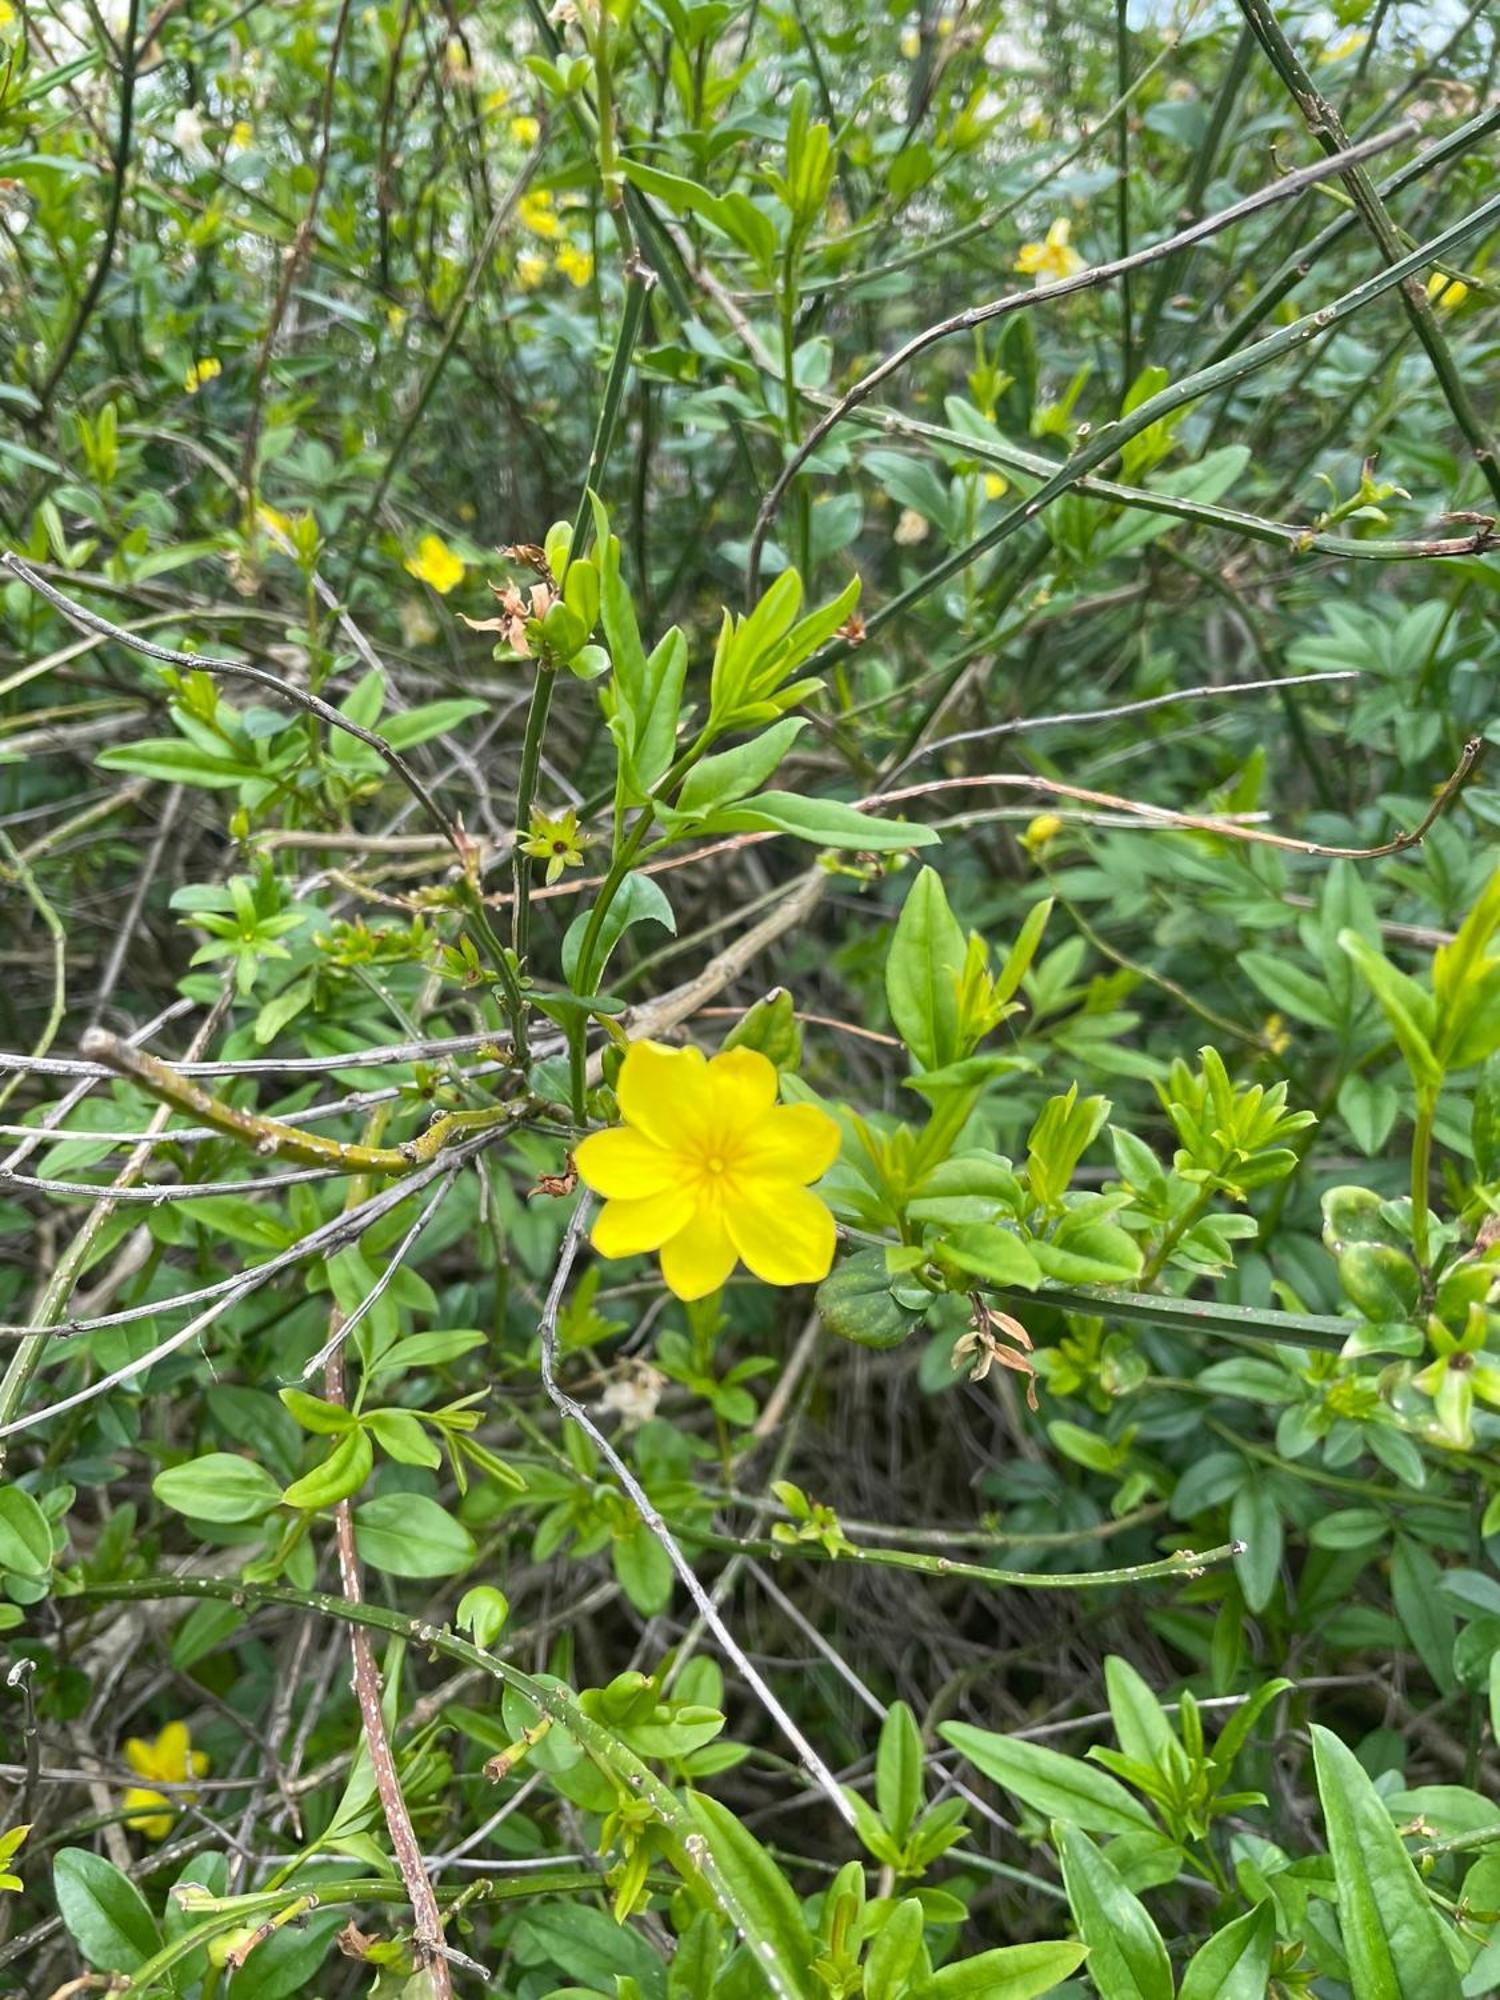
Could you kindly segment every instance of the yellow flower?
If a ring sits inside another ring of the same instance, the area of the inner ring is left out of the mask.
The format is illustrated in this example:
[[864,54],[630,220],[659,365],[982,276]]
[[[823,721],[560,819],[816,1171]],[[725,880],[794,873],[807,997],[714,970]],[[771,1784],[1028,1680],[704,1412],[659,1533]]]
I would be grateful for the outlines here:
[[404,562],[405,572],[430,585],[439,595],[446,595],[463,580],[465,573],[464,562],[451,551],[443,540],[433,533],[421,537],[416,553]]
[[1030,821],[1021,837],[1021,845],[1034,857],[1041,853],[1045,848],[1064,828],[1064,822],[1060,816],[1054,813],[1042,813]]
[[222,366],[217,357],[209,356],[197,360],[190,365],[184,376],[184,388],[187,394],[194,395],[208,382],[221,376]]
[[1324,48],[1318,59],[1321,63],[1328,64],[1337,62],[1358,51],[1369,39],[1367,32],[1353,30],[1336,43]]
[[247,121],[240,120],[233,125],[229,137],[229,146],[231,150],[242,151],[249,149],[253,142],[253,129]]
[[1018,272],[1034,275],[1038,284],[1065,279],[1086,268],[1086,261],[1070,244],[1071,224],[1065,217],[1053,221],[1044,241],[1023,243],[1013,268]]
[[1279,1056],[1290,1046],[1292,1037],[1287,1029],[1282,1015],[1278,1012],[1274,1012],[1266,1017],[1262,1029],[1262,1036],[1271,1051]]
[[511,139],[520,146],[527,147],[534,145],[540,134],[540,123],[535,117],[523,114],[514,117],[510,120],[509,131]]
[[256,509],[257,517],[261,524],[283,537],[288,543],[292,542],[294,533],[293,524],[289,517],[282,512],[264,503],[259,503]]
[[755,1276],[775,1286],[819,1282],[831,1269],[836,1233],[829,1209],[808,1188],[836,1159],[841,1138],[834,1120],[813,1104],[776,1105],[777,1069],[764,1055],[747,1048],[732,1049],[707,1060],[697,1048],[675,1050],[645,1039],[628,1048],[616,1088],[624,1125],[590,1135],[576,1148],[575,1161],[583,1182],[606,1199],[592,1234],[593,1247],[609,1259],[659,1251],[664,1282],[683,1301],[704,1297],[721,1287],[741,1258]]
[[7,29],[13,25],[17,18],[15,9],[9,0],[0,0],[0,31]]
[[556,238],[560,233],[560,224],[557,216],[553,211],[553,198],[550,190],[543,189],[526,192],[521,197],[516,210],[522,226],[535,235],[545,238]]
[[537,288],[545,279],[549,266],[547,258],[540,253],[521,253],[516,260],[515,270],[517,279],[523,291]]
[[[181,1784],[208,1771],[210,1761],[204,1752],[192,1750],[187,1724],[176,1720],[166,1725],[152,1743],[140,1738],[129,1738],[124,1745],[125,1759],[136,1776],[160,1783]],[[131,1786],[125,1793],[126,1824],[155,1842],[166,1838],[182,1805],[191,1802],[196,1795],[188,1792],[171,1799],[150,1786]],[[158,1808],[142,1812],[140,1808]]]
[[576,809],[568,808],[556,817],[537,811],[532,812],[529,825],[529,837],[522,842],[522,851],[533,858],[547,863],[545,881],[549,887],[557,881],[566,868],[583,866],[586,837],[580,833]]
[[566,242],[557,252],[555,260],[558,270],[570,279],[574,286],[580,288],[589,282],[594,270],[594,258],[591,252]]
[[899,45],[901,55],[907,60],[914,60],[920,52],[921,38],[917,28],[909,26],[901,32]]
[[984,491],[987,498],[992,500],[1002,497],[1009,489],[1009,482],[1003,475],[993,472],[989,472],[984,475]]
[[1450,310],[1462,304],[1469,294],[1470,287],[1460,279],[1450,277],[1440,271],[1435,271],[1428,280],[1426,290],[1429,299],[1442,310]]

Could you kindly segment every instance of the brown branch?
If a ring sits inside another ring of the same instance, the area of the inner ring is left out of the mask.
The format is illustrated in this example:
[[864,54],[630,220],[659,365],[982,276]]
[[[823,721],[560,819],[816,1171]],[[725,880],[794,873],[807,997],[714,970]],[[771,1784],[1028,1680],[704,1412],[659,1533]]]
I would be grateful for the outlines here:
[[859,802],[862,807],[890,804],[947,790],[990,787],[1022,789],[1118,811],[1174,829],[1206,832],[1309,856],[1332,859],[1370,860],[1399,853],[1419,844],[1456,795],[1476,765],[1482,748],[1482,739],[1475,737],[1466,742],[1458,764],[1435,796],[1433,804],[1415,829],[1402,831],[1386,842],[1366,847],[1344,847],[1304,840],[1212,816],[1183,813],[1029,774],[989,773],[941,779],[872,795]]
[[[366,1627],[350,1624],[354,1690],[376,1786],[394,1855],[413,1912],[415,1956],[428,1970],[434,2000],[452,2000],[452,1987],[439,1909],[405,1802],[381,1704],[381,1679]],[[364,1601],[351,1502],[348,1497],[338,1502],[333,1513],[341,1589],[346,1602],[355,1607]],[[330,1314],[330,1349],[324,1366],[323,1391],[325,1400],[347,1408],[342,1342],[343,1316],[336,1306]]]

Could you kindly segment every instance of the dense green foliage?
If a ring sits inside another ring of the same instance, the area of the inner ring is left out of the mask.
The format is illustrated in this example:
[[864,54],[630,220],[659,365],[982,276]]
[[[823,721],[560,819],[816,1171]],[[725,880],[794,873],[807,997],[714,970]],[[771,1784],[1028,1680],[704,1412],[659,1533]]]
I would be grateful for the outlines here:
[[[1500,793],[1485,756],[1493,699],[1497,23],[1485,7],[1340,0],[1167,8],[921,0],[0,0],[0,1991],[515,2000],[1454,2000],[1500,1990]],[[609,1180],[579,1164],[617,1216],[593,1250],[573,1149],[690,1159],[676,1083],[647,1102],[620,1080],[641,1040],[734,1051],[704,1172],[707,1263],[745,1263],[720,1287],[662,1247]],[[805,1197],[794,1160],[733,1180],[772,1131],[813,1136],[838,1160]]]

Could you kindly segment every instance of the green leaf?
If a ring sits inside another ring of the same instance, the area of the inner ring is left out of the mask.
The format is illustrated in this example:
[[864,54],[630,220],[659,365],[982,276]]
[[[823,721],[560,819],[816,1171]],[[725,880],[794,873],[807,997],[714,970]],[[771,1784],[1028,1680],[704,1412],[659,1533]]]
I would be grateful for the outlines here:
[[1271,953],[1251,950],[1238,954],[1238,965],[1273,1006],[1297,1020],[1328,1031],[1337,1026],[1337,1012],[1331,1003],[1327,983],[1283,956]]
[[965,933],[950,910],[941,877],[926,865],[916,875],[903,904],[886,958],[885,990],[892,1021],[919,1071],[931,1071],[953,1062],[961,1053],[958,1034],[958,982],[964,967],[967,944]]
[[480,700],[453,698],[421,705],[412,709],[386,717],[380,732],[393,749],[401,752],[448,732],[469,718],[485,713],[488,704]]
[[866,2000],[898,2000],[907,1993],[909,1977],[915,1966],[922,1947],[924,1926],[922,1905],[915,1897],[906,1897],[895,1905],[873,1938],[865,1957],[863,1991]]
[[1268,1899],[1217,1932],[1198,1950],[1186,1968],[1177,2000],[1264,2000],[1276,1935],[1276,1906]]
[[105,1858],[79,1848],[63,1848],[56,1857],[52,1888],[63,1923],[88,1964],[102,1972],[133,1973],[162,1947],[161,1934],[143,1897],[132,1881]]
[[351,1431],[338,1442],[324,1461],[288,1486],[280,1496],[284,1504],[304,1510],[316,1510],[333,1505],[358,1491],[370,1474],[374,1460],[373,1444],[363,1427]]
[[775,772],[797,738],[807,726],[805,717],[790,717],[777,722],[757,736],[731,750],[703,758],[689,773],[674,804],[674,814],[699,818],[721,806],[738,801],[767,781]]
[[[591,987],[598,987],[610,958],[624,931],[641,922],[652,921],[676,935],[676,917],[665,894],[653,877],[635,870],[624,877],[603,919],[593,950],[594,963],[589,970]],[[563,940],[562,962],[565,979],[576,986],[579,969],[579,956],[591,913],[583,911],[571,922]]]
[[41,1579],[49,1575],[53,1557],[53,1538],[46,1515],[32,1495],[14,1484],[0,1488],[0,1568],[26,1578]]
[[1235,1496],[1230,1509],[1230,1535],[1245,1546],[1233,1559],[1248,1608],[1254,1613],[1264,1609],[1274,1592],[1278,1578],[1284,1542],[1284,1532],[1280,1511],[1269,1483],[1256,1474],[1250,1474]]
[[888,1349],[899,1345],[922,1322],[922,1312],[895,1299],[883,1251],[872,1249],[857,1252],[841,1261],[817,1289],[816,1306],[824,1325],[840,1338],[871,1349]]
[[575,1898],[568,1901],[548,1900],[526,1910],[524,1932],[542,1946],[549,1961],[556,1964],[572,1980],[587,1980],[592,1989],[614,1996],[616,1977],[635,1978],[643,1991],[659,2000],[666,1992],[666,1967],[640,1934]]
[[1340,1925],[1354,2000],[1460,2000],[1461,1986],[1440,1921],[1379,1795],[1355,1755],[1328,1728],[1311,1725],[1316,1776],[1337,1888]]
[[278,1391],[279,1399],[302,1429],[314,1434],[329,1435],[343,1435],[356,1427],[358,1419],[345,1408],[292,1387],[284,1387]]
[[772,791],[714,813],[701,830],[708,832],[768,831],[784,833],[822,847],[878,852],[897,852],[938,843],[938,833],[929,827],[870,816],[843,802]]
[[163,1504],[191,1518],[222,1524],[239,1524],[258,1520],[282,1501],[281,1489],[271,1474],[254,1461],[236,1454],[212,1453],[158,1473],[152,1483],[152,1491]]
[[739,1905],[746,1936],[763,1979],[775,1975],[770,1983],[792,2000],[826,2000],[826,1992],[810,1971],[816,1951],[793,1889],[765,1849],[728,1808],[705,1794],[690,1791],[686,1796],[687,1808],[702,1831],[719,1869]]
[[962,1270],[991,1284],[1028,1287],[1040,1284],[1043,1272],[1035,1251],[1046,1246],[1026,1244],[1013,1232],[997,1224],[980,1223],[964,1225],[943,1241],[942,1254]]
[[895,1700],[888,1710],[880,1733],[876,1763],[876,1800],[880,1815],[898,1842],[903,1844],[923,1802],[923,1750],[920,1734],[910,1708],[903,1700]]
[[1418,1089],[1436,1088],[1444,1073],[1431,1043],[1437,1027],[1432,998],[1413,980],[1398,971],[1370,941],[1356,931],[1345,929],[1339,933],[1338,944],[1354,965],[1377,1000]]
[[1456,1619],[1441,1589],[1443,1573],[1428,1550],[1409,1536],[1397,1535],[1392,1558],[1391,1589],[1396,1612],[1411,1643],[1439,1689],[1446,1693],[1454,1688],[1453,1647],[1456,1631]]
[[436,1442],[429,1436],[414,1413],[406,1409],[389,1408],[369,1412],[364,1420],[371,1434],[388,1456],[400,1463],[438,1469],[442,1463],[442,1453]]
[[943,1967],[916,1991],[912,2000],[1032,2000],[1049,1993],[1081,1966],[1088,1955],[1088,1945],[1073,1941],[1043,1941],[997,1948]]
[[1079,1827],[1066,1824],[1059,1829],[1058,1845],[1064,1883],[1079,1932],[1089,1949],[1088,1973],[1103,2000],[1173,2000],[1173,1979],[1165,1945],[1149,1913],[1105,1855]]
[[463,1572],[475,1559],[476,1547],[468,1531],[434,1500],[424,1495],[398,1492],[378,1496],[354,1509],[356,1544],[361,1560],[389,1575],[418,1578],[452,1575]]
[[101,751],[95,760],[99,767],[170,782],[210,789],[230,789],[263,774],[257,766],[205,751],[179,738],[147,739]]
[[1107,1698],[1122,1754],[1143,1764],[1165,1767],[1165,1761],[1178,1747],[1177,1739],[1160,1701],[1131,1663],[1119,1655],[1108,1655],[1104,1663]]
[[961,1723],[944,1723],[938,1732],[979,1770],[1040,1814],[1096,1833],[1118,1834],[1156,1829],[1147,1809],[1115,1779],[1093,1766],[1042,1746]]

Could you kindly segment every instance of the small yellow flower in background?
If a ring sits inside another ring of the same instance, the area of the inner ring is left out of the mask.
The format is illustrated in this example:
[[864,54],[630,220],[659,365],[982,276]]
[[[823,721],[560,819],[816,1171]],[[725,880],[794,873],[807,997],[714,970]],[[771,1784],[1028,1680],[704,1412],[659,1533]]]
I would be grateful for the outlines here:
[[1274,1012],[1266,1017],[1262,1027],[1262,1037],[1272,1053],[1280,1056],[1291,1044],[1292,1038],[1280,1013]]
[[540,123],[534,116],[522,114],[511,118],[509,126],[509,133],[512,140],[520,146],[527,147],[533,146],[540,135]]
[[293,538],[293,524],[289,517],[282,512],[264,503],[259,503],[256,509],[257,518],[263,526],[274,531],[290,543]]
[[550,190],[543,189],[526,192],[521,197],[516,211],[522,226],[535,235],[550,239],[559,236],[561,226],[553,207],[553,197]]
[[1440,309],[1450,310],[1462,304],[1469,294],[1471,288],[1460,279],[1450,277],[1439,271],[1431,275],[1426,286],[1427,297]]
[[238,151],[248,150],[253,143],[254,138],[253,129],[247,121],[240,120],[233,125],[229,137],[229,146],[231,150]]
[[[152,1743],[140,1738],[129,1738],[124,1745],[125,1759],[136,1776],[157,1783],[181,1784],[208,1771],[210,1761],[204,1752],[192,1750],[188,1726],[179,1720],[166,1725]],[[123,1796],[128,1826],[156,1842],[166,1837],[183,1805],[192,1801],[194,1794],[181,1794],[172,1799],[148,1785],[130,1787]]]
[[839,1128],[829,1114],[810,1104],[777,1105],[777,1068],[760,1052],[738,1047],[707,1060],[697,1048],[675,1050],[645,1039],[628,1047],[616,1087],[624,1125],[586,1136],[574,1153],[579,1177],[605,1200],[590,1240],[602,1256],[615,1259],[659,1250],[664,1281],[678,1299],[699,1299],[721,1288],[740,1259],[763,1282],[787,1286],[820,1281],[830,1270],[836,1242],[832,1215],[808,1185],[830,1168],[840,1149]]
[[1353,30],[1337,42],[1324,48],[1318,58],[1319,63],[1329,64],[1339,61],[1356,52],[1365,45],[1369,38],[1367,31]]
[[430,533],[421,538],[416,553],[407,559],[403,566],[406,572],[418,580],[426,583],[440,595],[446,595],[463,580],[465,573],[464,562],[453,553],[439,536]]
[[545,279],[549,266],[547,258],[541,254],[526,252],[516,258],[515,271],[517,280],[523,290],[536,289]]
[[984,476],[984,491],[987,499],[1000,499],[1009,489],[1009,482],[1003,475],[993,472],[987,472]]
[[0,0],[0,33],[9,28],[17,21],[16,9],[8,0]]
[[1065,279],[1086,268],[1086,260],[1070,245],[1071,223],[1065,218],[1059,218],[1052,223],[1044,241],[1027,242],[1021,246],[1014,268],[1018,272],[1034,276],[1038,284]]
[[1033,858],[1037,857],[1056,836],[1064,830],[1065,821],[1056,813],[1045,813],[1035,817],[1030,821],[1021,837],[1021,844]]
[[183,380],[184,388],[187,394],[194,395],[208,382],[219,377],[222,372],[222,365],[216,357],[210,356],[196,360],[187,368]]
[[388,329],[392,335],[399,335],[404,327],[408,316],[406,308],[389,303],[386,308],[386,318]]
[[568,808],[559,815],[550,816],[538,810],[532,813],[529,824],[529,836],[522,844],[522,851],[537,860],[546,862],[546,885],[553,886],[566,868],[583,866],[587,838],[580,833],[576,809]]
[[[14,1826],[0,1833],[0,1892],[20,1892],[24,1886],[21,1877],[12,1871],[9,1865],[24,1844],[31,1829],[31,1822]],[[0,0],[0,28],[5,27],[4,10],[5,0]]]
[[588,283],[594,272],[594,258],[591,252],[566,242],[556,253],[555,261],[558,270],[568,277],[575,287],[580,288]]
[[902,57],[909,61],[915,59],[920,52],[921,42],[920,33],[916,27],[909,26],[901,32],[899,46]]

